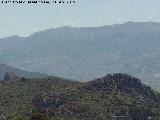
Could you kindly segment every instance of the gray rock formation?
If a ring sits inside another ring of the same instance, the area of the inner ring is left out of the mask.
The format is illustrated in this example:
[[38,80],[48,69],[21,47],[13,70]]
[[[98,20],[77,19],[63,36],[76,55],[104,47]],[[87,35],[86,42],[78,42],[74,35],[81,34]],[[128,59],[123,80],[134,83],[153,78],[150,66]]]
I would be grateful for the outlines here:
[[6,74],[5,72],[4,80],[6,81],[10,81],[19,80],[22,79],[18,76],[14,74],[16,73],[11,72],[8,72]]

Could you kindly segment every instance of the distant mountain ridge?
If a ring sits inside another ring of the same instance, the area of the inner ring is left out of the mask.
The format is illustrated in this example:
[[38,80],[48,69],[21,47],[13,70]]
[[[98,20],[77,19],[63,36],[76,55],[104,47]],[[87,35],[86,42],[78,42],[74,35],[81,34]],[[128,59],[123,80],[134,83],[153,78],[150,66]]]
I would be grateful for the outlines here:
[[37,72],[29,72],[16,68],[3,64],[0,64],[0,80],[3,80],[6,73],[14,73],[20,77],[33,78],[39,78],[47,76],[47,74],[37,73],[39,72],[35,73]]
[[160,39],[160,23],[154,22],[125,22],[127,23],[119,24],[109,25],[97,27],[83,27],[79,28],[75,27],[63,27],[37,32],[25,38],[21,37],[13,36],[6,38],[0,38],[0,62],[11,65],[29,71],[37,71],[43,73],[75,79],[81,80],[92,79],[96,77],[103,76],[107,73],[113,73],[117,72],[126,73],[137,76],[142,79],[145,83],[149,84],[155,88],[159,90],[160,80],[160,60],[159,62],[160,56]]

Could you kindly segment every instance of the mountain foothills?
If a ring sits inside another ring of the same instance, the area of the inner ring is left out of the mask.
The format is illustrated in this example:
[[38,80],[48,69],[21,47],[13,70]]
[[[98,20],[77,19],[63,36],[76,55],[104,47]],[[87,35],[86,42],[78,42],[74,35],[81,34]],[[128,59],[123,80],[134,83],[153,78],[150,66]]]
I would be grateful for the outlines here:
[[[148,119],[156,120],[160,120],[160,94],[144,84],[138,79],[127,74],[117,73],[115,74],[109,74],[105,76],[91,81],[85,82],[81,82],[73,81],[57,77],[34,78],[30,79],[25,78],[11,79],[5,79],[2,81],[0,81],[0,114],[1,120],[63,120],[61,119],[70,120],[132,120],[150,120]],[[13,76],[13,72],[12,74],[6,74],[7,78],[14,78],[8,76]]]
[[3,80],[4,77],[7,72],[8,74],[13,72],[15,74],[21,77],[33,78],[37,78],[49,76],[47,74],[43,74],[34,72],[29,72],[16,68],[14,68],[14,67],[3,64],[0,64],[0,80]]
[[81,80],[97,78],[95,77],[99,76],[103,76],[107,73],[111,73],[118,72],[126,73],[137,76],[142,79],[146,83],[158,90],[160,83],[159,81],[160,77],[160,51],[160,39],[160,23],[152,22],[127,22],[127,23],[95,27],[78,28],[74,27],[62,27],[38,32],[24,38],[25,37],[12,36],[0,39],[0,59],[1,63],[7,64],[21,68],[28,71],[37,71],[43,73],[75,79]]

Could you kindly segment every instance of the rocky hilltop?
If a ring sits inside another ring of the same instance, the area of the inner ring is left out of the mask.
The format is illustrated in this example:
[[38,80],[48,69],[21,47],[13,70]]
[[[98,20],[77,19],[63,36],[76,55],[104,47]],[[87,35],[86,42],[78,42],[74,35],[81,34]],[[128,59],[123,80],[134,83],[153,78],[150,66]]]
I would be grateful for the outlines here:
[[118,73],[114,74],[109,74],[101,78],[96,79],[86,83],[74,90],[70,91],[66,93],[58,94],[39,94],[34,97],[32,103],[33,103],[34,111],[44,114],[50,118],[66,118],[70,119],[74,118],[81,119],[100,119],[104,120],[109,119],[117,119],[119,118],[129,120],[127,119],[134,120],[146,120],[151,118],[155,119],[160,117],[160,94],[151,89],[150,87],[143,84],[141,82],[138,78],[133,77],[127,74]]
[[154,93],[152,89],[150,88],[152,87],[146,86],[147,85],[141,83],[140,79],[133,77],[127,74],[117,73],[115,74],[109,74],[101,78],[96,79],[87,83],[85,83],[87,84],[83,87],[90,90],[104,91],[111,90],[115,90],[124,92],[129,93],[135,92],[139,94],[146,95],[152,97],[150,96],[154,96],[153,93]]

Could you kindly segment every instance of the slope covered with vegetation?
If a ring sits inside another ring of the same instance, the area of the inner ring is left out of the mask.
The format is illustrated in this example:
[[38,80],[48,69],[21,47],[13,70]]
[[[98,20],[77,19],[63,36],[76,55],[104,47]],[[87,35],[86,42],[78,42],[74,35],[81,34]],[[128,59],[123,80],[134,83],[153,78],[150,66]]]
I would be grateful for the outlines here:
[[160,94],[149,87],[141,83],[139,79],[126,74],[119,74],[109,74],[101,78],[96,79],[91,81],[82,83],[64,79],[56,77],[50,77],[38,79],[24,79],[12,81],[2,81],[0,84],[0,105],[3,112],[7,119],[11,120],[15,119],[21,120],[19,119],[34,120],[59,120],[63,119],[68,120],[91,120],[95,119],[104,120],[130,120],[144,120],[151,119],[156,120],[160,119]]
[[81,84],[81,83],[71,81],[56,77],[47,77],[49,78],[44,78],[26,79],[22,78],[21,80],[9,81],[0,81],[0,105],[7,117],[12,120],[14,117],[15,116],[19,114],[21,115],[28,114],[31,112],[32,104],[32,97],[37,94],[40,93],[48,93],[52,92],[57,93],[65,93],[70,87],[73,89]]

